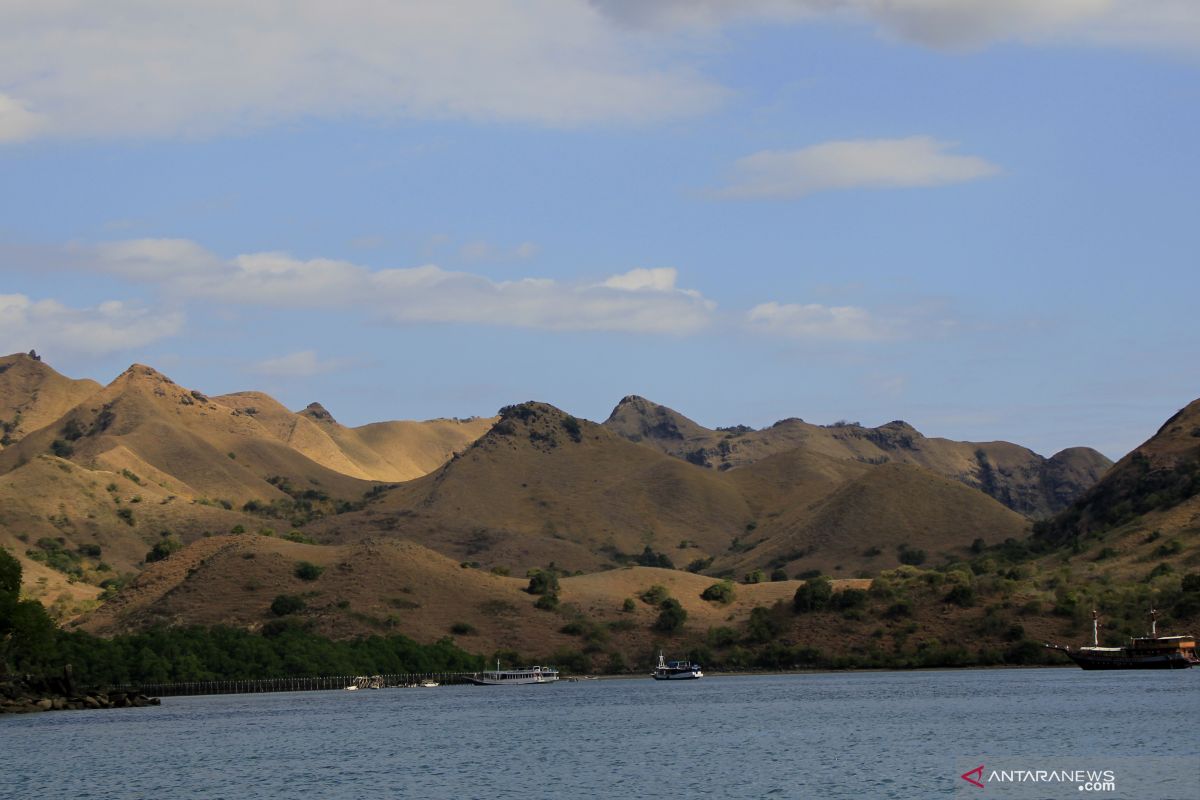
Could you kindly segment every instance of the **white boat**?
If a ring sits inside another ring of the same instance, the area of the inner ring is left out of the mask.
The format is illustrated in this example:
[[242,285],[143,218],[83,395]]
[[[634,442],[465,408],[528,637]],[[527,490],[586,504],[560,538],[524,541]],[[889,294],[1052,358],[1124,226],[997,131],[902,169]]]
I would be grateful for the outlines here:
[[512,685],[537,684],[555,682],[559,679],[559,671],[553,667],[541,666],[501,670],[498,661],[496,670],[492,671],[477,673],[470,677],[471,682],[477,685]]
[[658,664],[650,676],[656,680],[683,680],[698,679],[703,677],[703,673],[699,664],[694,664],[689,661],[665,661],[662,651],[660,651]]
[[431,679],[427,679],[420,682],[419,687],[424,688],[435,688],[440,685],[438,682]]

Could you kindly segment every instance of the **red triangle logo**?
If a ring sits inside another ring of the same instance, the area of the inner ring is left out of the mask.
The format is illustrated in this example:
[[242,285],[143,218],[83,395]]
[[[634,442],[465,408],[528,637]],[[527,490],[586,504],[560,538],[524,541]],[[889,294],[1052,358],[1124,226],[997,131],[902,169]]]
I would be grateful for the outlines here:
[[[982,764],[975,768],[961,775],[960,777],[978,788],[984,788],[984,784],[981,782],[984,765]],[[975,778],[969,777],[973,775],[976,776]]]

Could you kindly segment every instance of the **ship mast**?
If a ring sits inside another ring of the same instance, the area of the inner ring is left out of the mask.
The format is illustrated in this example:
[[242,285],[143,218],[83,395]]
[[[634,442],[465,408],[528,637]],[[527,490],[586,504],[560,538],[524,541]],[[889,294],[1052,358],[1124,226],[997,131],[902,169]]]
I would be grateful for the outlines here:
[[1094,608],[1092,613],[1093,621],[1093,646],[1098,646],[1098,613]]

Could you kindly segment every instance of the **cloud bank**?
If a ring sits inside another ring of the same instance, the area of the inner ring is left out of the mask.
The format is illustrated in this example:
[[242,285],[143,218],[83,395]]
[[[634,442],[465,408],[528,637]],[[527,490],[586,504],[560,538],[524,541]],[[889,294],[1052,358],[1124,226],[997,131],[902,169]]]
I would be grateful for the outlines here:
[[83,268],[155,285],[164,292],[180,299],[208,299],[224,303],[285,308],[357,310],[393,323],[463,323],[542,329],[689,335],[711,325],[716,304],[694,291],[676,287],[677,273],[673,268],[638,269],[595,283],[571,283],[541,278],[495,281],[480,275],[446,270],[435,265],[374,270],[347,261],[328,259],[298,259],[281,252],[251,253],[225,259],[188,240],[147,239],[125,241],[75,249],[76,262]]
[[628,27],[665,31],[677,28],[713,28],[744,21],[791,22],[831,21],[870,26],[886,36],[942,50],[959,50],[1007,40],[1035,43],[1072,43],[1168,50],[1185,53],[1200,46],[1200,5],[1191,0],[592,0],[592,4],[613,20]]
[[555,126],[637,124],[703,113],[716,107],[730,91],[700,72],[694,44],[697,29],[718,36],[724,26],[744,22],[801,24],[816,21],[870,26],[890,37],[949,51],[1005,40],[1130,46],[1194,54],[1200,49],[1200,4],[1192,0],[591,0],[407,0],[403,2],[297,0],[287,3],[248,3],[229,0],[106,0],[10,0],[0,5],[0,144],[39,137],[189,137],[236,133],[292,120],[352,116],[380,120],[445,118]]
[[108,301],[91,308],[71,308],[53,299],[35,300],[23,294],[0,294],[0,342],[4,342],[4,352],[24,351],[35,348],[49,353],[62,352],[88,356],[97,356],[141,347],[178,333],[183,328],[184,316],[177,312],[157,313],[118,301]]
[[849,140],[827,142],[792,151],[764,151],[736,160],[730,182],[714,194],[719,197],[735,199],[770,198],[795,198],[821,191],[860,188],[932,187],[964,182],[996,175],[1000,168],[980,157],[949,154],[952,144],[925,136],[916,136],[902,139]]
[[294,119],[352,115],[375,119],[450,118],[557,126],[638,123],[708,111],[726,92],[686,67],[672,65],[665,54],[612,25],[587,3],[574,0],[472,0],[452,3],[430,0],[382,3],[371,0],[297,0],[287,3],[247,3],[230,0],[107,0],[101,4],[80,0],[11,0],[0,8],[0,141],[29,138],[41,133],[58,136],[200,136],[237,131]]

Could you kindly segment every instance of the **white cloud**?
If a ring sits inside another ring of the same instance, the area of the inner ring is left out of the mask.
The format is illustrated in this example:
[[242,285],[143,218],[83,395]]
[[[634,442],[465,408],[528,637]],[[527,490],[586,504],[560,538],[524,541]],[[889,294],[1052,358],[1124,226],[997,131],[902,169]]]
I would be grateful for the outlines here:
[[849,140],[827,142],[792,151],[764,151],[736,160],[730,184],[716,192],[717,196],[729,198],[794,198],[825,190],[862,188],[931,187],[963,182],[995,175],[1000,169],[983,158],[946,153],[952,145],[926,136],[914,136],[902,139]]
[[46,121],[43,117],[28,110],[21,102],[5,94],[0,92],[0,144],[22,141],[33,137],[45,126]]
[[892,338],[897,334],[890,325],[876,319],[865,309],[853,306],[828,306],[817,304],[781,304],[774,301],[755,306],[749,311],[746,318],[751,328],[766,333],[794,338],[832,340],[866,341]]
[[44,353],[95,356],[141,347],[180,332],[184,317],[178,312],[156,313],[118,301],[106,301],[93,308],[71,308],[53,299],[35,300],[21,294],[0,295],[0,341],[4,352],[23,351],[36,348]]
[[327,259],[300,260],[279,252],[251,253],[224,260],[195,243],[184,240],[135,240],[74,249],[77,266],[148,283],[181,300],[206,299],[232,304],[294,308],[360,309],[397,323],[469,323],[556,330],[592,330],[678,334],[697,332],[711,324],[716,305],[693,290],[675,288],[675,269],[638,269],[591,284],[532,278],[498,282],[476,274],[446,270],[434,265],[373,270],[347,261]]
[[602,285],[606,287],[634,291],[644,290],[659,291],[674,291],[678,272],[673,268],[637,268],[623,274],[613,276],[604,281]]
[[[667,41],[654,48],[616,27],[583,0],[472,0],[452,3],[430,0],[383,3],[372,0],[296,0],[286,3],[248,3],[229,0],[175,0],[167,5],[143,0],[56,0],[9,0],[0,6],[0,88],[9,93],[0,107],[0,135],[29,136],[38,128],[57,136],[206,136],[304,118],[352,115],[385,120],[411,117],[510,121],[555,126],[637,123],[704,112],[720,102],[725,91],[688,68],[672,65]],[[41,117],[31,118],[25,108],[36,108]]]
[[623,25],[664,31],[676,28],[714,28],[742,20],[780,22],[828,20],[870,25],[885,35],[940,49],[962,49],[1007,40],[1035,43],[1074,43],[1126,46],[1194,53],[1200,42],[1200,4],[1192,0],[591,0],[598,9]]
[[320,359],[314,350],[303,350],[275,358],[258,362],[251,367],[251,371],[265,375],[283,378],[303,378],[340,370],[351,366],[347,359]]

